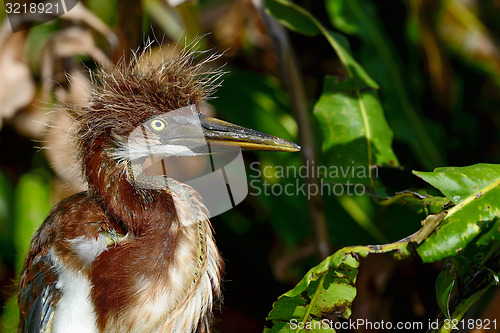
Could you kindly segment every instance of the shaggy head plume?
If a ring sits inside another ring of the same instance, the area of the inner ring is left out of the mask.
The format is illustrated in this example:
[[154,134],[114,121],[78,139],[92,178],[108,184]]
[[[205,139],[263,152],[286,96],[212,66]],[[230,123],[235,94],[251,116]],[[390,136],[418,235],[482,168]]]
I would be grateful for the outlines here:
[[204,71],[207,64],[219,58],[221,54],[211,54],[196,64],[194,59],[204,52],[192,50],[197,45],[194,43],[187,46],[178,53],[167,59],[151,58],[152,52],[150,45],[140,55],[134,54],[132,61],[128,64],[124,61],[119,62],[111,71],[102,68],[92,73],[93,89],[90,93],[91,101],[88,105],[73,113],[78,127],[77,135],[82,161],[89,151],[105,141],[100,139],[126,136],[140,123],[150,117],[158,115],[190,105],[195,105],[199,108],[200,103],[208,99],[220,84],[220,78],[224,73],[219,69]]

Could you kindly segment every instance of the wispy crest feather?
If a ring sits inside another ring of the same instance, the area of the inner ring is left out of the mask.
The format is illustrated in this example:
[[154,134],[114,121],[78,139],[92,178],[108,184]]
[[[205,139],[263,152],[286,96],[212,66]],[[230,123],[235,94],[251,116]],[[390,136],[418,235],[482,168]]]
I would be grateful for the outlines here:
[[100,137],[112,135],[124,135],[131,131],[141,122],[152,116],[159,115],[189,105],[197,105],[209,99],[221,83],[221,77],[224,73],[220,67],[213,69],[209,68],[222,55],[211,51],[196,51],[200,39],[196,39],[168,58],[153,57],[152,43],[148,43],[142,53],[134,53],[130,62],[122,60],[112,70],[101,68],[91,73],[92,84],[91,99],[89,104],[73,113],[78,126],[77,137],[81,147],[80,151],[88,151],[89,145],[93,145]]

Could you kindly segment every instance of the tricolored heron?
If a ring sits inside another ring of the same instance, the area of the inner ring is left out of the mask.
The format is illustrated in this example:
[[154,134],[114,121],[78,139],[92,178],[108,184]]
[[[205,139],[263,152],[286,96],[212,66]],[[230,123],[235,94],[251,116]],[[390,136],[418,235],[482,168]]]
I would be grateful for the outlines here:
[[[100,70],[94,77],[90,103],[82,108],[68,110],[74,116],[80,161],[89,189],[69,197],[55,206],[33,237],[20,279],[18,294],[20,313],[19,332],[169,332],[209,332],[212,302],[220,295],[222,260],[214,241],[211,227],[203,201],[192,187],[175,182],[176,186],[146,186],[147,180],[138,179],[131,166],[133,161],[144,160],[153,148],[173,156],[192,152],[185,143],[190,140],[189,128],[174,139],[159,135],[173,130],[161,115],[192,105],[196,110],[213,91],[213,80],[201,73],[202,64],[194,64],[192,54],[184,51],[179,57],[144,66],[139,59],[127,65],[122,63],[112,70]],[[214,147],[232,145],[251,150],[298,151],[299,147],[291,142],[197,113],[205,140]],[[130,149],[129,137],[136,127],[146,135],[134,139],[134,149]],[[190,224],[181,220],[194,219]]]

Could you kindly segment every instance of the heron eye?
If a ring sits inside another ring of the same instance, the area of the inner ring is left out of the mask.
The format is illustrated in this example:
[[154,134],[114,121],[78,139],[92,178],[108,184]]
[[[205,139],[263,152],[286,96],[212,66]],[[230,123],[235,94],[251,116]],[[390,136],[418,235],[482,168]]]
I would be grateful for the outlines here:
[[152,130],[160,132],[161,131],[165,130],[167,126],[167,123],[162,119],[154,119],[150,122],[150,126]]

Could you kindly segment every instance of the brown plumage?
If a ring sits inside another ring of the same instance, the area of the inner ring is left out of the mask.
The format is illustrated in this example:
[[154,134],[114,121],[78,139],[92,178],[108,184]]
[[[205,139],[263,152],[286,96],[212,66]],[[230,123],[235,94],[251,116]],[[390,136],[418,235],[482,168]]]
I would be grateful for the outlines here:
[[[215,245],[207,211],[196,191],[187,185],[172,180],[162,188],[148,186],[144,176],[136,178],[131,168],[131,159],[146,157],[124,155],[128,135],[139,126],[160,146],[164,144],[151,126],[151,120],[171,111],[191,105],[198,107],[212,92],[220,72],[216,71],[204,75],[201,70],[204,63],[194,64],[192,53],[185,49],[178,57],[153,64],[143,55],[132,64],[120,64],[110,72],[102,70],[95,74],[91,102],[81,109],[68,110],[74,115],[82,170],[88,184],[88,190],[65,199],[54,208],[34,236],[20,279],[18,297],[21,312],[19,332],[208,332],[212,302],[218,298],[222,261]],[[250,149],[296,151],[299,147],[287,141],[199,115],[206,137],[215,144],[222,141]]]

